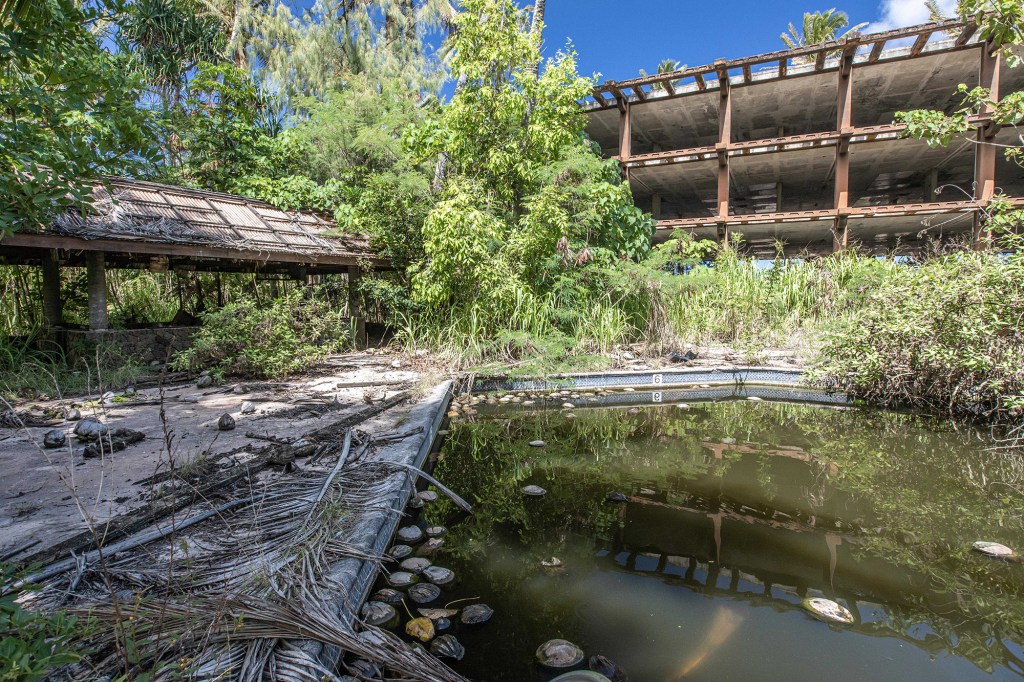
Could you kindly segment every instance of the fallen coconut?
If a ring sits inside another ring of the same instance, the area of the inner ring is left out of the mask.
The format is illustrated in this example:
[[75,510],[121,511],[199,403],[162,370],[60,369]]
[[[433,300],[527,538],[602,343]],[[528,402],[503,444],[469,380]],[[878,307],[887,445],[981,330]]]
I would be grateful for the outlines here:
[[424,532],[417,526],[407,526],[398,530],[397,537],[405,543],[409,543],[413,544],[421,542],[424,538]]
[[382,626],[387,627],[387,624],[394,620],[397,620],[397,612],[395,608],[389,604],[383,602],[371,601],[363,605],[361,612],[363,621],[372,626]]
[[825,622],[846,625],[852,624],[856,621],[854,615],[845,607],[832,600],[817,597],[813,598],[806,598],[800,604],[815,617]]
[[542,666],[557,669],[570,668],[580,664],[584,660],[585,654],[578,646],[564,639],[552,639],[539,646],[536,652],[536,659]]
[[461,622],[466,625],[473,625],[485,623],[490,620],[495,611],[485,604],[474,604],[464,608],[461,615]]
[[430,650],[435,656],[449,658],[457,661],[461,661],[465,655],[465,649],[453,635],[444,635],[439,637],[431,644]]
[[437,585],[430,583],[419,583],[409,588],[408,593],[409,598],[415,603],[420,604],[424,604],[432,602],[438,599],[441,594],[441,590]]

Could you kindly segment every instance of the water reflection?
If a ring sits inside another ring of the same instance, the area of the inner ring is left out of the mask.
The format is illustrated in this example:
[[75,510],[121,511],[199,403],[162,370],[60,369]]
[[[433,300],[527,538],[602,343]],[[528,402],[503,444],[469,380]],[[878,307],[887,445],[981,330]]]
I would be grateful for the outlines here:
[[[554,412],[518,413],[455,426],[437,468],[437,475],[460,493],[475,498],[476,514],[465,519],[444,499],[425,509],[425,522],[451,527],[439,562],[462,577],[453,597],[480,595],[499,612],[490,627],[460,634],[470,653],[460,670],[480,680],[546,679],[531,663],[532,651],[544,640],[560,636],[625,665],[634,680],[719,679],[929,679],[1014,678],[1024,673],[1020,643],[1024,641],[1024,566],[996,562],[969,552],[973,540],[988,539],[1023,548],[1021,479],[1014,463],[988,451],[986,434],[913,415],[768,403],[731,402],[692,406],[687,412],[668,405],[631,414],[624,410],[578,410],[574,421]],[[841,632],[807,618],[798,606],[801,598],[820,595],[841,601],[858,617],[855,625]],[[550,491],[543,499],[524,498],[518,490],[533,483]],[[540,562],[555,556],[565,563],[564,572],[545,571]],[[626,493],[626,504],[605,503],[610,491]],[[527,446],[535,438],[549,443],[542,451]]]

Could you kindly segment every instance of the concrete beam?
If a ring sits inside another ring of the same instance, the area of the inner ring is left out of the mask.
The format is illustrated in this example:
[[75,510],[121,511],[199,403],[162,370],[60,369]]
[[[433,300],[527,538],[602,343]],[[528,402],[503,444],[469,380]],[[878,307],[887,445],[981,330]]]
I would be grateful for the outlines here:
[[87,253],[87,290],[88,294],[89,326],[90,330],[104,330],[109,328],[109,321],[107,309],[107,284],[106,280],[104,254],[96,251]]

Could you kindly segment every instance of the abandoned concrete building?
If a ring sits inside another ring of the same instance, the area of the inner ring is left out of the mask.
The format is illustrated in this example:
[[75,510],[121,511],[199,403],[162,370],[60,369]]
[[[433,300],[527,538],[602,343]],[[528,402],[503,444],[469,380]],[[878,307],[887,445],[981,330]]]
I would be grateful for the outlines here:
[[1024,88],[1024,69],[1001,68],[1002,57],[992,51],[973,24],[952,21],[846,38],[832,42],[599,85],[586,104],[589,134],[607,156],[619,159],[639,207],[654,214],[662,241],[675,229],[684,229],[696,237],[726,241],[741,233],[746,252],[771,257],[781,241],[787,254],[826,253],[855,244],[872,253],[913,252],[936,240],[981,238],[981,212],[997,192],[1024,203],[1024,170],[1005,159],[1000,145],[1020,145],[1018,131],[995,125],[985,111],[973,118],[974,134],[943,149],[904,137],[905,126],[893,124],[895,112],[917,109],[958,110],[964,97],[956,92],[959,83],[991,89],[992,99]]

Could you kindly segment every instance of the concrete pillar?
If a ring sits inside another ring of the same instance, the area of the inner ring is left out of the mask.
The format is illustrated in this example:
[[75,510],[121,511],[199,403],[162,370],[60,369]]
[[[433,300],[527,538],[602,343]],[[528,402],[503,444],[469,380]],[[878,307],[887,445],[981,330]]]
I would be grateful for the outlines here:
[[[717,200],[717,216],[722,222],[719,226],[719,232],[723,232],[724,222],[729,218],[730,182],[730,174],[728,148],[731,143],[732,112],[731,89],[728,71],[723,69],[718,71],[720,97],[719,108],[719,138],[716,147],[718,155]],[[728,232],[726,228],[724,244],[728,244]]]
[[848,247],[848,225],[850,157],[849,153],[850,133],[852,126],[853,71],[854,52],[847,48],[843,53],[837,75],[837,115],[836,130],[841,134],[836,150],[833,208],[837,211],[833,229],[834,238],[833,243],[833,251],[840,251]]
[[840,215],[834,219],[833,232],[833,251],[841,251],[847,248],[849,244],[848,231],[848,216],[844,215]]
[[109,328],[109,320],[107,310],[107,289],[104,253],[91,251],[86,253],[89,320],[89,330],[104,330]]
[[[984,125],[978,128],[975,149],[975,177],[974,198],[983,209],[995,195],[997,148],[991,143],[996,130],[993,125]],[[998,101],[1000,97],[1000,54],[993,53],[991,41],[982,46],[979,85],[989,91],[989,96],[992,101]],[[982,213],[978,210],[975,214],[973,241],[974,248],[979,249],[985,248],[991,241],[991,232],[984,229]],[[984,115],[990,113],[987,105],[980,113]]]
[[41,265],[42,273],[42,300],[45,325],[49,328],[57,327],[63,325],[63,305],[61,297],[60,265],[56,252],[51,251],[43,256]]
[[353,322],[354,337],[354,344],[357,349],[362,349],[366,347],[367,343],[365,327],[365,320],[362,315],[358,288],[361,277],[361,273],[358,266],[350,266],[347,268],[348,280],[348,301],[349,315]]
[[632,137],[631,122],[630,103],[624,100],[620,111],[619,130],[619,157],[624,162],[631,157],[631,147]]

